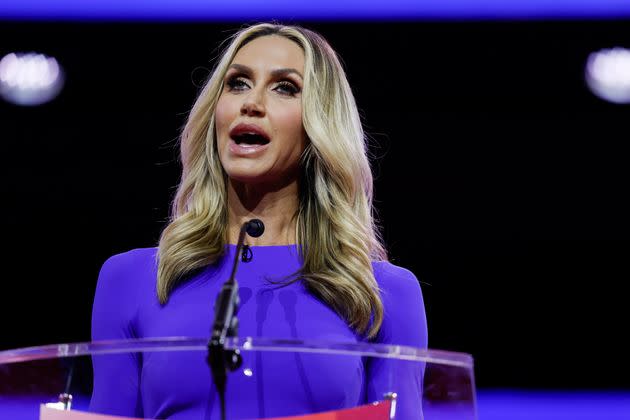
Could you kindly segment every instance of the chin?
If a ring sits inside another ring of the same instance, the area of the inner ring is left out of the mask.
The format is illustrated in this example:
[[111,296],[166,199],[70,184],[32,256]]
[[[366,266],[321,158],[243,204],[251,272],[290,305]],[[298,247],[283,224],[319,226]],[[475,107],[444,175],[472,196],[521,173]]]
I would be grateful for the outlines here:
[[236,169],[232,170],[226,170],[227,175],[230,180],[242,183],[251,184],[255,184],[262,183],[268,181],[268,177],[264,172],[247,169]]

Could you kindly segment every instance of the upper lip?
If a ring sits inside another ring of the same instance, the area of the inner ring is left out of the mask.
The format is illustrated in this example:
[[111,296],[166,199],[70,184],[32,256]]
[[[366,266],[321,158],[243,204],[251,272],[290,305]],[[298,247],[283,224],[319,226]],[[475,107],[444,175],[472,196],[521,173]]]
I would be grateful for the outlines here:
[[247,133],[251,134],[255,134],[259,135],[264,138],[268,141],[270,141],[269,135],[261,128],[254,124],[240,123],[231,129],[229,134],[231,138],[233,138],[238,135]]

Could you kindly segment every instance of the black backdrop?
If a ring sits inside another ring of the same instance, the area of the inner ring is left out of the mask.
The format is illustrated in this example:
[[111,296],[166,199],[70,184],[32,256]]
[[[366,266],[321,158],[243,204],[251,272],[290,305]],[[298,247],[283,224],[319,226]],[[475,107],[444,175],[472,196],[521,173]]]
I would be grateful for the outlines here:
[[[428,318],[431,347],[473,353],[478,387],[597,388],[630,388],[624,337],[628,332],[629,226],[627,147],[630,107],[608,104],[590,95],[583,81],[583,67],[590,51],[619,45],[630,47],[630,21],[335,23],[302,22],[326,36],[344,60],[371,141],[376,179],[376,202],[393,262],[411,269],[421,279]],[[98,269],[107,256],[136,247],[154,246],[164,223],[178,177],[176,138],[221,42],[241,23],[152,24],[0,22],[0,54],[33,50],[56,56],[67,71],[66,88],[54,102],[31,109],[0,103],[2,242],[1,348],[88,340],[91,306]]]

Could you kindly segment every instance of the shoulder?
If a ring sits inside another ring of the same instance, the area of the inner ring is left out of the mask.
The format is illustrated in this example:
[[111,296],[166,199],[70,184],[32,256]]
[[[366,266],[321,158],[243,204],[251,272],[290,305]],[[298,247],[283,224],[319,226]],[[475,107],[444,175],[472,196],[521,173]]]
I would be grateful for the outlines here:
[[153,294],[148,292],[153,289],[157,273],[156,262],[156,248],[146,248],[142,249],[135,249],[110,256],[103,264],[99,273],[94,298],[92,313],[92,340],[127,338],[135,337],[137,313],[141,303]]
[[127,290],[131,284],[137,284],[144,279],[155,280],[157,273],[157,263],[156,258],[157,252],[157,248],[138,248],[110,256],[102,265],[99,275],[98,283],[98,287],[112,287],[116,288],[125,287]]
[[373,262],[374,275],[379,287],[383,306],[383,323],[375,341],[386,344],[405,345],[423,348],[427,347],[427,326],[424,302],[420,284],[416,276],[408,269],[384,261],[382,262]]
[[421,293],[419,282],[416,276],[410,270],[393,264],[387,261],[372,262],[374,275],[384,299],[388,295],[404,295],[410,292]]
[[120,273],[146,269],[156,266],[156,262],[157,248],[140,248],[134,249],[121,253],[110,256],[102,265],[101,272],[106,271],[111,271]]

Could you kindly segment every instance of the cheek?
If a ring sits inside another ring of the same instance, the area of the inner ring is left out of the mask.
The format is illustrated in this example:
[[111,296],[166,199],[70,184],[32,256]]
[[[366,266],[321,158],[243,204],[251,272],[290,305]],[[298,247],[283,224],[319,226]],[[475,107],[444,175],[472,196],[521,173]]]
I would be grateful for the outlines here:
[[217,136],[219,140],[226,136],[226,132],[229,127],[231,122],[233,118],[233,104],[227,99],[223,96],[221,96],[218,101],[215,111],[215,123]]
[[305,136],[302,120],[301,108],[293,108],[289,109],[285,109],[281,114],[278,120],[282,123],[278,127],[282,132],[282,136],[286,142],[292,143],[297,146],[301,144],[303,139]]

